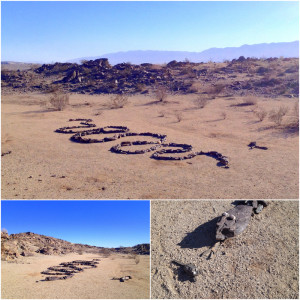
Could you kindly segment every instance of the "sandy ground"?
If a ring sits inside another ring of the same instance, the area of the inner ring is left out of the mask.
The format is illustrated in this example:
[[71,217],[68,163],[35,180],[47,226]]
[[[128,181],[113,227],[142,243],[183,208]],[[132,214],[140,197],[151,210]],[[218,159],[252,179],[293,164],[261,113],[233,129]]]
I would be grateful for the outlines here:
[[[298,201],[271,201],[269,206],[263,210],[261,214],[254,216],[244,232],[220,245],[215,255],[208,260],[207,255],[199,256],[212,245],[214,240],[216,217],[234,206],[228,200],[210,201],[165,201],[153,200],[151,204],[152,219],[151,224],[151,256],[151,298],[232,298],[258,298],[262,299],[279,298],[299,299],[299,240],[299,212]],[[175,259],[187,264],[192,263],[200,269],[200,274],[194,283],[182,270],[183,269],[170,262]]]
[[[134,259],[130,258],[126,255],[115,254],[105,258],[98,255],[88,254],[78,255],[72,254],[61,256],[49,256],[41,255],[37,257],[28,257],[17,263],[2,262],[2,277],[1,288],[2,298],[11,299],[43,299],[47,298],[54,299],[118,299],[149,298],[150,292],[149,265],[150,260],[149,256],[140,256],[140,261],[137,265]],[[49,267],[57,265],[60,263],[75,260],[90,260],[94,258],[100,258],[101,260],[96,269],[87,269],[71,278],[66,280],[50,281],[40,281],[46,276],[39,273],[45,270]],[[134,278],[123,283],[116,280],[110,280],[114,277],[121,277],[126,275],[130,275]]]
[[[257,198],[270,199],[298,199],[298,164],[298,149],[299,137],[284,126],[277,128],[267,119],[259,123],[252,111],[253,106],[238,106],[244,100],[240,98],[217,98],[209,102],[204,109],[196,109],[193,101],[197,95],[177,96],[169,96],[166,104],[154,103],[155,99],[150,96],[133,96],[126,107],[119,109],[104,108],[110,96],[71,95],[70,100],[71,105],[65,111],[47,111],[38,104],[46,99],[46,95],[11,95],[2,97],[2,152],[13,151],[2,157],[2,199],[218,199],[253,199]],[[217,160],[204,156],[198,156],[190,160],[180,161],[157,161],[149,158],[151,154],[133,155],[112,154],[109,150],[113,145],[125,140],[137,140],[128,138],[117,141],[99,144],[80,144],[69,141],[70,135],[55,133],[56,129],[65,126],[80,125],[75,122],[66,122],[71,118],[91,118],[98,127],[111,125],[128,126],[132,132],[149,132],[167,134],[167,142],[192,144],[195,151],[218,151],[230,159],[230,168],[226,169],[217,166]],[[258,98],[257,106],[269,110],[283,104],[290,107],[289,115],[284,121],[285,125],[292,117],[292,108],[298,99],[276,99]],[[267,151],[256,149],[251,150],[246,146],[252,141],[256,141],[258,145],[269,147]],[[175,112],[181,112],[182,121],[178,122]]]

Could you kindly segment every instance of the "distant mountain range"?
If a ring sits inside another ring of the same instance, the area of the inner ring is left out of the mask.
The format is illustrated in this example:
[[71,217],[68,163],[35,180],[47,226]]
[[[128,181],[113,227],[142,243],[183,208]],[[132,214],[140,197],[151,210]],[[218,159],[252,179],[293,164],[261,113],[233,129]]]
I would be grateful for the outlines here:
[[188,60],[191,62],[206,62],[208,61],[221,62],[225,60],[231,60],[241,56],[261,58],[276,57],[299,57],[299,41],[293,41],[295,42],[266,43],[251,45],[245,45],[238,47],[212,48],[199,52],[175,51],[169,51],[141,50],[122,52],[104,54],[104,55],[92,57],[85,57],[69,60],[67,62],[79,63],[83,60],[94,60],[100,58],[107,58],[112,65],[125,62],[136,64],[146,63],[159,64],[167,63],[173,60],[180,61]]

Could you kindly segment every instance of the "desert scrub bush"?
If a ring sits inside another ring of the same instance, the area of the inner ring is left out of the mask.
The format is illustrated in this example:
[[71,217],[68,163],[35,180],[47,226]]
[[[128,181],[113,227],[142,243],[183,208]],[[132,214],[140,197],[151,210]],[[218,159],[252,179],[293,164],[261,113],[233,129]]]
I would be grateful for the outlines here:
[[124,106],[128,104],[128,96],[124,94],[119,94],[110,97],[109,105],[110,109],[114,109],[123,108]]
[[139,92],[141,92],[145,90],[146,89],[145,85],[141,83],[137,83],[135,89],[136,87],[136,91]]
[[98,250],[100,251],[98,253],[102,256],[106,258],[110,256],[111,255],[111,251],[107,248],[103,248]]
[[159,111],[159,113],[158,117],[164,117],[165,115],[165,111]]
[[213,97],[214,98],[220,94],[223,90],[225,87],[225,85],[223,84],[216,84],[214,85],[209,86],[211,87],[206,88],[206,90],[207,94]]
[[288,107],[284,106],[280,106],[278,109],[274,109],[269,112],[269,120],[273,122],[278,126],[281,125],[283,118],[287,113],[288,111]]
[[193,81],[191,85],[188,89],[188,93],[197,93],[198,92],[198,88],[196,83],[194,82]]
[[221,115],[221,117],[224,121],[227,117],[227,116],[226,112],[222,112]]
[[64,94],[59,92],[54,92],[56,93],[52,93],[52,94],[49,101],[52,106],[55,110],[61,111],[65,109],[69,104],[69,96],[68,94]]
[[203,108],[208,104],[209,100],[207,96],[208,95],[199,95],[194,101],[194,103],[196,107],[196,108],[201,109]]
[[253,112],[254,114],[259,120],[261,122],[264,120],[268,113],[267,112],[267,111],[261,108],[257,110],[254,110]]
[[256,105],[257,103],[257,99],[253,96],[247,96],[249,97],[245,97],[243,100],[242,106],[249,106]]
[[182,112],[178,111],[174,113],[175,116],[177,120],[177,122],[181,122],[183,118],[183,116]]
[[292,121],[290,125],[290,127],[294,128],[298,128],[299,130],[299,102],[296,102],[293,108],[292,115]]
[[134,259],[136,264],[138,264],[140,262],[140,258],[137,254]]
[[165,102],[168,96],[168,89],[164,86],[158,86],[155,88],[154,95],[155,93],[155,97],[158,101],[162,102]]

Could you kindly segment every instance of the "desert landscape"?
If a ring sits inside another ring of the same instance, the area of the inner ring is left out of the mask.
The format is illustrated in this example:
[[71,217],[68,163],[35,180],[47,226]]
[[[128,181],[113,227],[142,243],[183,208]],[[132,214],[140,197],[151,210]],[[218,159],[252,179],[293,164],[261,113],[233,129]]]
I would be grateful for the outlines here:
[[[58,63],[24,71],[3,71],[2,84],[2,199],[197,199],[201,198],[298,199],[298,145],[299,141],[298,90],[298,59],[246,59],[242,57],[225,63],[206,63],[172,62],[166,65],[140,65],[122,64],[111,66],[106,59],[85,62],[81,65]],[[77,132],[86,131],[88,141],[74,142],[69,139]],[[129,155],[113,153],[112,146],[124,151],[134,153]],[[54,132],[63,127],[71,128],[69,134]],[[254,141],[258,147],[248,147]]]
[[104,248],[78,244],[74,244],[58,239],[29,232],[9,235],[2,231],[1,240],[1,259],[1,292],[2,298],[11,299],[104,299],[121,299],[144,299],[150,297],[150,282],[149,275],[150,269],[149,244],[142,244],[134,247],[118,248]]
[[[165,201],[153,200],[151,207],[151,297],[155,299],[225,299],[235,299],[239,298],[250,299],[299,299],[299,201],[267,201],[269,205],[259,214],[254,215],[245,231],[238,235],[223,242],[211,257],[205,251],[215,244],[216,225],[218,218],[224,212],[234,207],[233,202],[228,200],[210,201]],[[194,278],[188,275],[180,265],[173,263],[173,261],[178,261],[184,265],[192,264],[197,267],[199,274]]]

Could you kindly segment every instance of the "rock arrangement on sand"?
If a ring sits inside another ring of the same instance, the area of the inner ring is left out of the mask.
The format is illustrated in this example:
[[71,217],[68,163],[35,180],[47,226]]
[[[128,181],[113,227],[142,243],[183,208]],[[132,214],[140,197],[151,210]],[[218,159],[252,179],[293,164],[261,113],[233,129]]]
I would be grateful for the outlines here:
[[1,158],[2,157],[6,155],[11,154],[12,151],[6,151],[8,152],[4,152],[1,154]]
[[90,119],[82,119],[78,118],[80,119],[69,119],[69,121],[80,121],[80,124],[84,126],[69,126],[60,128],[56,130],[55,131],[55,132],[68,134],[73,133],[77,133],[77,131],[72,130],[74,129],[83,128],[87,128],[96,127],[96,125],[91,123],[89,123],[93,121]]
[[[87,130],[77,131],[70,139],[71,141],[81,143],[101,143],[113,141],[121,138],[133,136],[143,136],[158,139],[158,142],[150,141],[126,141],[111,147],[110,151],[119,154],[142,154],[154,151],[161,147],[162,149],[153,153],[150,158],[158,160],[184,160],[192,158],[199,155],[205,155],[214,158],[219,162],[218,165],[229,169],[229,162],[227,157],[216,151],[202,152],[204,151],[197,152],[193,152],[193,145],[173,143],[163,143],[167,140],[167,135],[149,132],[139,133],[130,132],[129,128],[125,126],[107,126],[105,127]],[[71,129],[87,127],[95,127],[96,125],[91,123],[92,119],[83,119],[80,118],[76,119],[69,119],[69,121],[80,121],[83,126],[63,127],[54,131],[56,132],[70,134],[75,132]],[[140,150],[123,150],[124,147],[136,146],[137,145],[152,145],[151,147]],[[89,138],[87,136],[96,134],[116,134],[110,137],[105,137],[101,139]],[[191,152],[184,156],[168,156],[163,154],[187,153]],[[174,148],[172,149],[164,149],[166,148]]]
[[99,263],[100,259],[94,259],[91,261],[81,260],[77,260],[70,262],[65,262],[61,263],[57,266],[50,267],[46,270],[41,272],[41,274],[48,275],[52,275],[46,277],[42,280],[40,281],[45,281],[64,280],[72,277],[77,273],[85,271],[83,270],[85,269],[96,268]]

